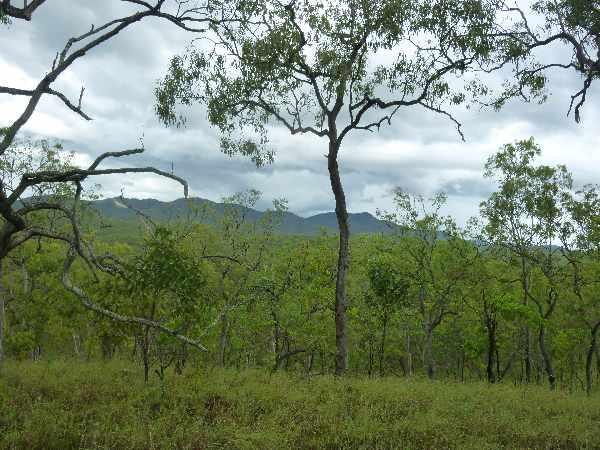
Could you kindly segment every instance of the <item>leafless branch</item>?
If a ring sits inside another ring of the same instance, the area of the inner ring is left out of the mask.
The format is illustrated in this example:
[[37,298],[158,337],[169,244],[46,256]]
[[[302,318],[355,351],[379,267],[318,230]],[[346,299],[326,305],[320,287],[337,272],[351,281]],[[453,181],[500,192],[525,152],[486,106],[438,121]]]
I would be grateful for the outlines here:
[[150,327],[158,330],[202,351],[208,351],[205,347],[198,342],[171,329],[155,321],[144,318],[119,314],[102,307],[91,300],[91,298],[79,287],[74,285],[70,277],[70,272],[73,262],[75,261],[76,253],[71,247],[64,262],[62,281],[65,288],[70,292],[77,297],[83,306],[88,309],[104,316],[110,319],[121,323],[139,325]]
[[22,8],[16,7],[11,4],[11,0],[2,0],[0,3],[0,12],[1,12],[12,18],[30,21],[35,10],[41,6],[47,0],[32,0],[28,5],[26,0],[23,1],[24,5]]

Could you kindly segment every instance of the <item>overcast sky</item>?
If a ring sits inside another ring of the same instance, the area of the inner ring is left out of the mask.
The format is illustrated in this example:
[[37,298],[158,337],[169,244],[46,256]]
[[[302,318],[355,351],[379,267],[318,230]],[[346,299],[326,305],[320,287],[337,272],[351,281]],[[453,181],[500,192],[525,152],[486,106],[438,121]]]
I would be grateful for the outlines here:
[[[150,164],[169,171],[172,163],[176,173],[189,181],[191,195],[217,201],[237,191],[254,188],[263,192],[262,208],[266,208],[273,198],[286,197],[292,212],[305,216],[335,209],[325,161],[326,142],[310,136],[290,136],[285,130],[275,129],[270,133],[271,143],[277,153],[275,164],[258,169],[242,158],[230,158],[219,153],[217,132],[207,125],[203,111],[198,108],[186,129],[166,129],[155,118],[153,91],[157,80],[164,75],[170,58],[184,50],[191,36],[153,19],[138,24],[88,54],[62,75],[54,86],[76,100],[81,86],[85,86],[84,108],[95,120],[86,122],[52,98],[45,96],[33,117],[23,129],[24,133],[61,140],[66,150],[76,151],[78,163],[85,164],[102,152],[136,147],[143,137],[147,155],[130,160],[135,165]],[[428,112],[414,108],[398,116],[392,126],[377,134],[359,134],[346,141],[340,155],[340,164],[350,212],[374,212],[378,208],[390,208],[391,190],[397,186],[425,195],[444,190],[449,196],[448,210],[462,222],[469,216],[477,213],[479,204],[494,188],[483,176],[483,165],[486,159],[504,143],[534,136],[543,148],[543,163],[564,164],[572,171],[577,184],[600,182],[600,93],[597,88],[590,93],[579,125],[566,116],[571,94],[580,89],[582,80],[573,72],[556,72],[552,78],[550,100],[544,105],[528,105],[515,101],[499,112],[480,111],[456,112],[464,124],[466,142],[461,142],[452,123]],[[111,0],[51,0],[38,10],[31,23],[16,21],[9,27],[0,27],[0,85],[31,89],[50,67],[54,56],[68,38],[127,11],[119,2]],[[124,193],[127,197],[152,198],[168,201],[182,196],[180,185],[153,176],[134,175],[101,178],[103,196],[110,197]],[[11,124],[24,108],[25,99],[0,95],[0,125]],[[552,54],[562,51],[555,47]]]

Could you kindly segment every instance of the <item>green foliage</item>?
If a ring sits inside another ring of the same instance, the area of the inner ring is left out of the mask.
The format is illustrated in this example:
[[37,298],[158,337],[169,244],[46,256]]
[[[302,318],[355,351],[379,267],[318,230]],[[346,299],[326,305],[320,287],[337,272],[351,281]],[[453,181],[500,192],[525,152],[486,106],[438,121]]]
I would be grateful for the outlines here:
[[127,296],[140,300],[148,296],[155,298],[167,295],[171,295],[176,299],[169,309],[176,314],[189,314],[193,312],[195,307],[199,307],[205,292],[207,281],[206,269],[205,264],[182,249],[180,239],[173,231],[162,226],[157,226],[147,238],[143,248],[143,254],[137,257],[124,268],[127,272],[126,281]]
[[398,261],[394,259],[389,255],[384,254],[370,259],[368,273],[370,284],[378,300],[384,305],[402,305],[406,300],[409,285],[405,274],[398,271]]
[[301,0],[288,5],[276,1],[264,2],[233,1],[229,6],[229,22],[215,26],[214,47],[190,46],[184,55],[173,57],[166,77],[156,87],[156,112],[165,125],[184,124],[185,116],[178,107],[201,103],[207,105],[209,121],[222,132],[222,150],[228,154],[241,153],[259,164],[272,161],[274,151],[267,146],[268,126],[278,122],[292,133],[311,133],[340,143],[347,133],[354,130],[374,130],[388,123],[400,107],[420,106],[435,112],[467,101],[471,93],[477,99],[483,92],[470,75],[478,75],[472,68],[492,66],[499,46],[493,30],[498,5],[494,1],[482,0],[459,1],[381,0],[366,2]]

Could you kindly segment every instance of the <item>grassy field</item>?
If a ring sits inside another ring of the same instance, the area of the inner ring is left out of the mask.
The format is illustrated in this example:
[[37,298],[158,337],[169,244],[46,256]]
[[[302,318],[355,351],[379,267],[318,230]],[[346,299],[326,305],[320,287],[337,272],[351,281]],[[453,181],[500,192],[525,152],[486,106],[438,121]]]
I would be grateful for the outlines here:
[[7,449],[154,449],[433,449],[600,449],[600,395],[588,398],[582,394],[552,393],[541,387],[516,387],[509,385],[464,384],[421,380],[314,377],[310,379],[287,374],[271,375],[262,371],[189,371],[182,376],[170,375],[163,384],[154,376],[150,385],[144,385],[138,368],[117,362],[107,363],[40,362],[6,364],[0,372],[0,448]]

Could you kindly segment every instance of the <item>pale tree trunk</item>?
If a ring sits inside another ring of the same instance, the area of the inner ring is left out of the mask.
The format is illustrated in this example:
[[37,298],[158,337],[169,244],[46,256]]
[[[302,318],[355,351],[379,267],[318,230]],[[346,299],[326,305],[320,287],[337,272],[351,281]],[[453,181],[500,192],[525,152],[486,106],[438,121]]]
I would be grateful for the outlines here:
[[335,303],[336,347],[335,368],[335,374],[339,376],[344,374],[347,368],[348,352],[348,346],[346,330],[347,325],[346,308],[347,310],[346,295],[346,281],[349,264],[349,240],[350,234],[345,195],[341,181],[337,159],[339,147],[339,143],[330,140],[328,158],[328,168],[332,190],[334,194],[336,205],[335,209],[339,230],[339,248],[336,280]]
[[[592,375],[593,364],[593,360],[594,354],[598,351],[597,340],[598,335],[600,331],[600,321],[598,321],[591,330],[590,348],[589,347],[586,359],[586,391],[588,395],[591,394],[593,373]],[[600,363],[600,359],[598,362]]]
[[74,354],[79,358],[81,357],[80,347],[80,336],[76,333],[72,333],[73,346],[74,350]]

